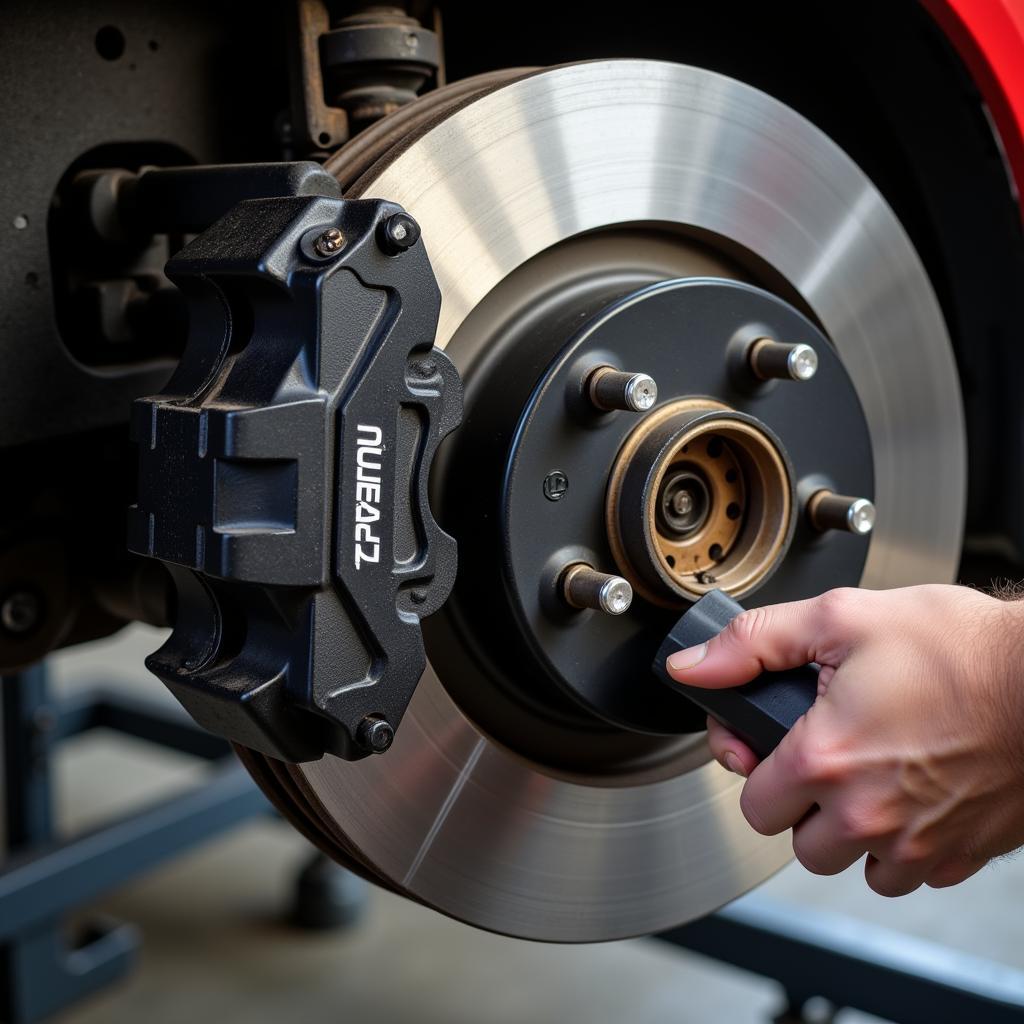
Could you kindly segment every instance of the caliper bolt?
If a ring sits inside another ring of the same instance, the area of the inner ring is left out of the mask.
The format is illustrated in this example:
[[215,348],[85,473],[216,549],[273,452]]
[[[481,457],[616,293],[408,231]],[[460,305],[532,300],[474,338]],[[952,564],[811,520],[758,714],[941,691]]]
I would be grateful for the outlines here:
[[368,715],[361,722],[357,731],[357,741],[362,747],[370,752],[380,754],[388,750],[392,744],[395,736],[394,729],[382,715]]
[[586,379],[585,389],[590,402],[601,411],[623,410],[637,412],[644,412],[652,408],[657,400],[658,391],[656,382],[648,374],[619,371],[610,366],[600,366],[591,372]]
[[875,524],[876,516],[875,506],[869,499],[840,495],[828,490],[819,490],[807,502],[807,515],[812,526],[819,531],[840,530],[863,536],[870,534]]
[[314,245],[315,250],[320,257],[329,258],[340,252],[345,246],[345,238],[341,230],[335,227],[325,230],[317,239]]
[[808,381],[814,377],[818,368],[818,356],[814,349],[806,344],[783,344],[767,338],[762,338],[755,341],[750,347],[747,357],[752,373],[761,380],[782,379],[804,382]]
[[5,598],[0,606],[0,623],[9,633],[20,634],[28,632],[35,626],[39,618],[40,610],[40,604],[38,598],[29,591],[15,591]]
[[410,249],[420,239],[421,229],[417,222],[410,216],[404,213],[396,213],[386,219],[380,227],[379,243],[383,251],[389,255],[397,255]]
[[621,615],[629,609],[633,596],[632,588],[628,581],[621,577],[602,573],[585,563],[576,563],[569,566],[562,574],[561,585],[563,595],[567,603],[574,608],[581,609],[589,608],[602,611],[612,615]]

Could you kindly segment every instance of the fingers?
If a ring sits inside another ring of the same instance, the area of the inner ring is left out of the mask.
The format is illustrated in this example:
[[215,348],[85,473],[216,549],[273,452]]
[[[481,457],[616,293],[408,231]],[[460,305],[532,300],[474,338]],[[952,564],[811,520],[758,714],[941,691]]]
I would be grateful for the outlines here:
[[759,759],[747,745],[717,721],[709,717],[707,725],[708,731],[708,743],[713,756],[725,769],[747,778],[759,763]]
[[896,897],[910,894],[924,884],[926,876],[929,872],[928,865],[918,864],[907,864],[881,860],[869,854],[865,867],[865,877],[870,887],[878,894],[887,897]]
[[796,769],[799,757],[799,748],[792,731],[768,758],[761,762],[745,783],[740,801],[741,809],[751,827],[763,835],[776,835],[798,824],[816,805],[816,795],[813,787]]
[[858,861],[866,852],[864,841],[845,836],[841,824],[828,809],[813,811],[793,829],[793,848],[796,858],[807,870],[820,875],[833,875],[845,870]]
[[961,883],[981,870],[989,862],[986,860],[953,860],[940,865],[930,871],[925,880],[925,884],[933,888],[950,887]]
[[[737,617],[718,635],[705,644],[680,651],[668,658],[667,669],[672,678],[690,685],[713,688],[737,686],[753,679],[765,670],[781,670],[820,660],[835,665],[838,653],[857,630],[857,591],[836,590],[815,599],[748,610]],[[828,651],[829,658],[822,658],[822,651]]]

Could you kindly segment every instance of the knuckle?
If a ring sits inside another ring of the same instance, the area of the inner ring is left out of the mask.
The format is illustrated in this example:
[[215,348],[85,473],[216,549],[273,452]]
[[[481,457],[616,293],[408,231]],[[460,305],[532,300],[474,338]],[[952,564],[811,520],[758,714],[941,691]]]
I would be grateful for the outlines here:
[[723,640],[727,645],[739,648],[746,648],[755,643],[765,632],[769,626],[770,616],[769,610],[764,607],[745,610],[729,622],[722,634]]
[[899,839],[892,845],[888,859],[893,864],[905,867],[913,867],[921,865],[931,857],[932,852],[928,845],[915,837],[905,837]]
[[819,611],[822,627],[827,630],[839,628],[847,625],[860,604],[861,594],[854,588],[836,588],[825,593],[819,599]]
[[836,809],[837,830],[843,840],[855,842],[868,843],[886,836],[890,831],[884,815],[881,810],[871,805],[857,804],[849,804]]
[[832,746],[828,742],[817,739],[801,730],[801,733],[794,736],[794,740],[800,740],[785,745],[786,768],[798,783],[815,785],[822,784],[831,784],[841,781],[846,774],[841,760]]

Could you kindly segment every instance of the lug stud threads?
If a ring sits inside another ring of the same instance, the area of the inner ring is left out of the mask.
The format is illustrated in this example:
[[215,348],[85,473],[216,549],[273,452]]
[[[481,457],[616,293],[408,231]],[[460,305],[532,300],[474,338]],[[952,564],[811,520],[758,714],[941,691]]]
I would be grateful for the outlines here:
[[316,253],[323,258],[329,258],[338,254],[344,247],[346,243],[345,236],[339,228],[328,228],[315,241],[314,246]]
[[839,530],[862,536],[872,533],[876,518],[876,508],[869,499],[840,495],[827,490],[821,490],[812,495],[807,504],[807,512],[810,523],[817,530],[823,532],[829,530]]
[[386,752],[392,744],[395,736],[394,730],[390,723],[381,715],[368,715],[361,722],[357,731],[357,743],[370,753],[380,754]]
[[389,217],[379,226],[379,243],[382,250],[388,255],[395,256],[410,249],[419,240],[421,233],[420,226],[412,217],[404,213],[396,213]]
[[587,378],[585,389],[590,402],[598,409],[602,411],[622,410],[636,412],[645,412],[653,407],[657,400],[658,391],[655,379],[644,373],[634,373],[619,371],[609,366],[601,366],[592,371]]
[[562,574],[561,587],[564,598],[569,605],[578,609],[589,609],[599,610],[612,615],[620,615],[628,610],[632,602],[633,594],[632,587],[626,579],[618,576],[601,573],[585,563],[575,563]]
[[800,382],[806,382],[814,377],[818,368],[818,356],[814,349],[806,344],[782,344],[766,338],[761,338],[753,343],[748,352],[748,363],[753,374],[761,380],[782,379]]

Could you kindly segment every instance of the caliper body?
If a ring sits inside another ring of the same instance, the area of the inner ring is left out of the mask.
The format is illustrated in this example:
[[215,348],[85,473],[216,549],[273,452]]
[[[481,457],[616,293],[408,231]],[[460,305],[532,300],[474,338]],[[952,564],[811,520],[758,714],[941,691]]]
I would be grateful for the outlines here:
[[440,293],[415,224],[397,205],[383,201],[291,197],[241,202],[172,258],[166,272],[189,299],[190,333],[183,359],[162,394],[135,402],[132,430],[139,447],[138,503],[129,511],[129,547],[169,565],[177,590],[176,626],[168,642],[146,661],[202,726],[277,759],[298,762],[331,753],[351,760],[387,747],[426,664],[419,621],[444,603],[456,578],[456,543],[436,525],[427,503],[427,477],[437,445],[460,421],[463,395],[457,369],[433,344],[440,307]]

